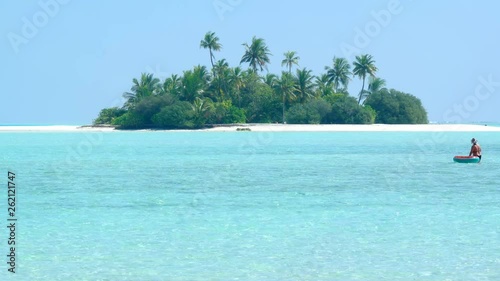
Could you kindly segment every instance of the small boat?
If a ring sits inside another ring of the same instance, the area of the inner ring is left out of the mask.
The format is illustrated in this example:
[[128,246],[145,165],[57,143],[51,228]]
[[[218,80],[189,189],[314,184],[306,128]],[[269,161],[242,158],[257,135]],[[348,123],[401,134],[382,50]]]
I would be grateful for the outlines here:
[[453,159],[454,162],[463,163],[478,163],[480,162],[480,158],[476,156],[455,156]]

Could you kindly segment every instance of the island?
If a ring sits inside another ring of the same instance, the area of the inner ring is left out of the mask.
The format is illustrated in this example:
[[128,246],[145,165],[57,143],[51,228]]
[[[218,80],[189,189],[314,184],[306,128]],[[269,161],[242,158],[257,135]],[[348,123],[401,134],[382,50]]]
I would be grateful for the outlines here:
[[[386,87],[386,81],[377,76],[377,68],[373,56],[368,54],[356,56],[351,64],[346,58],[334,57],[332,63],[325,67],[325,72],[317,75],[305,67],[298,68],[300,58],[295,51],[284,52],[281,64],[284,69],[280,74],[266,73],[271,54],[265,40],[254,36],[250,42],[243,44],[244,52],[239,65],[233,67],[224,59],[216,60],[214,53],[222,49],[222,44],[215,33],[208,31],[200,43],[200,47],[208,50],[210,61],[210,67],[198,65],[180,74],[174,74],[162,81],[150,73],[142,73],[139,78],[134,78],[130,90],[124,94],[126,101],[122,107],[103,108],[93,122],[95,126],[110,125],[120,129],[203,129],[225,124],[243,124],[247,123],[268,124],[370,124],[378,123],[387,124],[428,124],[427,113],[419,98],[410,94]],[[356,95],[350,94],[348,90],[349,83],[354,78],[361,79],[362,87]],[[241,67],[245,64],[249,65],[246,70]]]

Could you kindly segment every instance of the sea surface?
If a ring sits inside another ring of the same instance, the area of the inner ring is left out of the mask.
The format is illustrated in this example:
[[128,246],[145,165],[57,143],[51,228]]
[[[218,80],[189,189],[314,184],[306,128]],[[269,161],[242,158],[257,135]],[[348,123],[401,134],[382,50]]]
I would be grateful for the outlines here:
[[[253,280],[257,281],[288,280],[440,280],[500,280],[500,133],[380,132],[280,133],[233,132],[155,132],[0,133],[0,172],[3,189],[0,196],[0,246],[0,280],[187,280]],[[7,200],[7,175],[10,170],[16,174],[16,274],[8,272],[9,238]],[[453,156],[468,154],[472,136],[478,139],[484,154],[481,164],[459,164],[452,161]]]

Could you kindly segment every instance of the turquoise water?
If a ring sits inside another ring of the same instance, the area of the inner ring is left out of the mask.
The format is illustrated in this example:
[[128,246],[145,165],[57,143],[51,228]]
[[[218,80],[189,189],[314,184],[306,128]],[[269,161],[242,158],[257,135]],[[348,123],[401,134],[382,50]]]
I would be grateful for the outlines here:
[[[0,133],[0,169],[5,176],[9,169],[17,174],[17,274],[7,273],[6,261],[8,229],[0,230],[1,280],[465,280],[500,280],[500,133],[369,133],[139,132],[80,133]],[[467,154],[471,137],[478,138],[484,153],[482,164],[459,164],[452,161],[452,156]],[[3,224],[7,225],[6,190],[0,195]]]

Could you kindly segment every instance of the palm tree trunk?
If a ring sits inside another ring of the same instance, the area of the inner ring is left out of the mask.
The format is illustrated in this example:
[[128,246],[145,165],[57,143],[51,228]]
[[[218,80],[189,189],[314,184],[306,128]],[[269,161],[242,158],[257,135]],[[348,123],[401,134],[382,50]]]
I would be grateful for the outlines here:
[[212,68],[213,69],[214,68],[213,55],[211,47],[210,49],[209,47],[210,57]]
[[358,102],[358,104],[361,104],[361,99],[364,92],[365,80],[366,76],[363,76],[362,90],[361,91],[359,95]]
[[239,86],[237,86],[238,100],[238,107],[241,108],[241,92]]
[[285,117],[285,95],[283,92],[283,114],[282,112],[283,118],[283,124],[287,123],[286,122]]
[[219,96],[221,103],[224,99],[224,97],[222,89],[219,75],[217,73],[218,88]]

